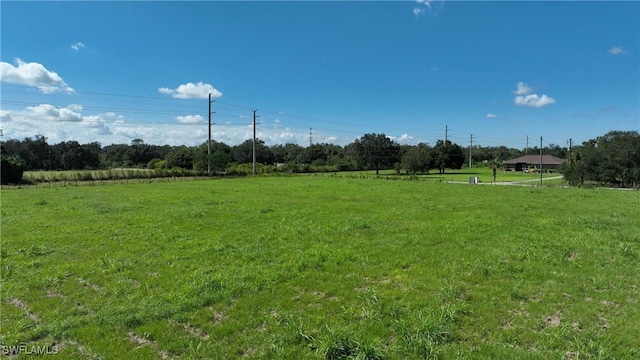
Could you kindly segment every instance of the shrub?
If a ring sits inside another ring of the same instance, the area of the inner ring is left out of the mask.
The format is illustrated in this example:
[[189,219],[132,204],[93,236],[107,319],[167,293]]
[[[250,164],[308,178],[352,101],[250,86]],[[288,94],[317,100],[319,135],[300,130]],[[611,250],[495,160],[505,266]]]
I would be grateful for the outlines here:
[[22,182],[25,166],[26,163],[23,159],[16,155],[13,155],[5,157],[3,156],[1,160],[0,176],[0,180],[1,184],[17,184]]

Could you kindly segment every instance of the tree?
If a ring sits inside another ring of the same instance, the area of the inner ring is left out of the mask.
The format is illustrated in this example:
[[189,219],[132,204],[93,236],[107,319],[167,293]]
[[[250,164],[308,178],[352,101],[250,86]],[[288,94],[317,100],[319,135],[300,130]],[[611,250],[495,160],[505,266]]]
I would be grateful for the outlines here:
[[612,131],[602,136],[585,142],[574,150],[575,157],[563,171],[565,178],[571,185],[580,185],[587,181],[592,181],[601,185],[612,184],[623,186],[640,186],[640,134],[635,131]]
[[455,169],[461,169],[465,161],[465,155],[463,149],[457,144],[455,144],[448,140],[444,141],[438,140],[433,149],[434,166],[439,169],[439,174],[444,174],[446,168]]
[[221,150],[217,150],[212,154],[210,159],[211,163],[211,170],[216,173],[224,171],[226,167],[231,161],[231,157],[225,152]]
[[149,161],[155,157],[150,148],[142,139],[134,139],[126,152],[126,159],[132,164],[137,167],[144,167]]
[[313,163],[317,165],[324,165],[327,159],[327,158],[323,144],[313,144],[308,147],[304,148],[298,155],[298,163],[303,164],[309,164]]
[[0,183],[4,185],[5,184],[19,184],[22,180],[26,162],[21,158],[17,155],[14,154],[10,155],[6,155],[3,151],[0,155]]
[[381,168],[390,167],[396,162],[400,161],[400,156],[399,152],[400,148],[398,144],[383,133],[379,134],[366,134],[354,142],[358,158],[365,166],[373,167],[376,171],[376,175],[378,175]]
[[[247,140],[231,148],[231,153],[234,161],[240,163],[253,163],[253,140]],[[264,164],[274,164],[274,157],[269,147],[265,145],[264,141],[256,138],[256,162]]]
[[60,155],[60,164],[64,170],[77,170],[90,168],[97,169],[100,163],[99,157],[100,151],[100,144],[96,142],[89,144],[81,145],[76,141],[71,141],[67,142],[62,142],[56,146],[57,151]]
[[414,175],[419,172],[424,173],[428,173],[433,166],[434,162],[432,156],[431,147],[424,143],[421,143],[416,146],[409,147],[402,156],[401,167],[410,174]]
[[297,144],[292,143],[288,143],[284,145],[278,144],[270,147],[270,150],[274,157],[274,162],[279,163],[292,163],[297,161],[299,155],[304,149],[303,147]]
[[[100,166],[104,168],[126,167],[132,165],[128,159],[129,146],[125,144],[111,144],[103,148],[100,157]],[[155,156],[158,158],[163,158],[159,157]]]
[[51,147],[48,145],[46,137],[40,135],[36,135],[35,140],[30,138],[26,138],[22,141],[15,140],[11,140],[4,144],[8,155],[16,155],[24,160],[24,166],[25,170],[49,169],[51,166]]
[[166,159],[166,167],[170,169],[175,168],[180,168],[189,170],[193,169],[194,159],[194,149],[184,146],[180,146],[175,148],[167,154]]

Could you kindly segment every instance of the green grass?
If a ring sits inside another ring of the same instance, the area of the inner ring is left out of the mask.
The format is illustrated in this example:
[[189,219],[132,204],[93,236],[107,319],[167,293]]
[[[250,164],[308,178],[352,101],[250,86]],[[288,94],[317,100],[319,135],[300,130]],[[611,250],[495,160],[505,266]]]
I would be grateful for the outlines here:
[[[478,177],[481,183],[493,183],[493,175],[492,170],[488,167],[473,167],[475,168],[456,170],[447,169],[445,174],[439,174],[437,170],[431,170],[429,174],[421,174],[413,177],[422,180],[437,182],[461,182],[468,183],[470,177]],[[540,173],[532,173],[512,172],[498,171],[496,175],[496,182],[519,182],[523,185],[537,186],[539,183]],[[375,170],[370,171],[364,171],[342,172],[336,173],[336,176],[342,177],[359,178],[367,178],[376,177]],[[547,184],[560,185],[563,179],[548,179],[562,176],[558,173],[543,173],[543,182],[546,186]],[[412,177],[403,172],[399,177],[395,170],[382,170],[377,177],[396,177],[400,179]]]
[[640,289],[640,192],[626,191],[462,185],[412,181],[395,181],[319,176],[270,177],[2,190],[2,218],[0,338],[2,345],[59,346],[58,358],[158,358],[203,359],[230,358],[493,359],[631,359],[640,357]]

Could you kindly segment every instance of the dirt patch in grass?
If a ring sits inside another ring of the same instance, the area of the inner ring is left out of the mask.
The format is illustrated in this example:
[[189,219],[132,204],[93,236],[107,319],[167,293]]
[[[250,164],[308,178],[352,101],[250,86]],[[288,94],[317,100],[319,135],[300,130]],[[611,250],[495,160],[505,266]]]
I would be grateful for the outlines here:
[[250,357],[255,353],[255,349],[252,347],[251,347],[247,348],[247,349],[243,355],[243,357]]
[[261,333],[266,331],[267,329],[266,322],[262,322],[256,329],[256,331],[261,332]]
[[66,298],[66,296],[58,291],[56,290],[48,290],[46,296],[46,298],[54,298],[58,297],[64,299]]
[[85,280],[84,278],[80,277],[76,279],[78,280],[78,281],[81,285],[90,287],[91,288],[95,291],[97,291],[101,290],[101,287],[95,284],[93,284]]
[[214,324],[218,324],[222,322],[228,318],[228,316],[226,313],[222,313],[217,311],[213,311],[213,320]]
[[599,328],[604,329],[608,329],[610,326],[608,320],[600,315],[598,315],[600,323],[598,324]]
[[567,260],[571,261],[575,261],[578,257],[580,255],[576,252],[571,252],[567,254]]
[[8,299],[7,303],[11,305],[24,312],[26,315],[28,317],[35,322],[38,323],[40,322],[39,318],[34,313],[30,312],[29,307],[25,302],[19,299],[15,298],[10,298],[12,299]]
[[151,346],[155,345],[155,342],[148,339],[144,337],[142,337],[132,332],[128,332],[128,340],[133,343],[142,346],[147,346],[147,345]]
[[127,278],[126,281],[130,283],[135,287],[140,287],[140,283],[138,281],[133,279]]
[[545,315],[544,320],[545,326],[550,327],[556,327],[560,325],[562,312],[560,311],[562,310],[558,310],[555,314],[546,316]]
[[181,324],[185,330],[192,334],[193,335],[198,337],[201,339],[205,340],[209,338],[208,334],[202,330],[196,327],[186,323],[182,324]]

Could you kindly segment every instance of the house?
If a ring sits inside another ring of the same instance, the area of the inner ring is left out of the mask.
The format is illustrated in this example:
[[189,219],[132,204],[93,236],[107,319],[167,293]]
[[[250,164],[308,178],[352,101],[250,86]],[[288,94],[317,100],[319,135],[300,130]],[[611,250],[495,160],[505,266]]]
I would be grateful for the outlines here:
[[557,171],[566,160],[549,155],[527,155],[509,160],[503,162],[505,171],[520,171],[524,172],[537,171],[542,163],[542,169],[548,171]]

